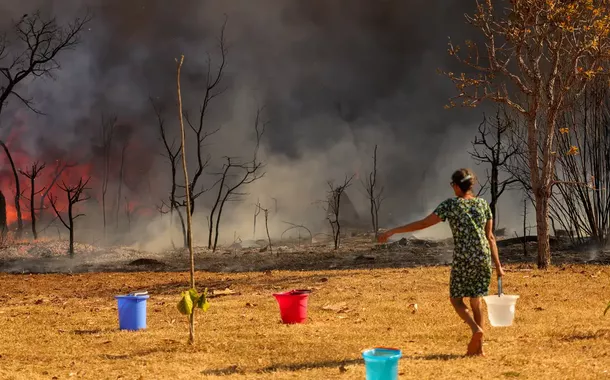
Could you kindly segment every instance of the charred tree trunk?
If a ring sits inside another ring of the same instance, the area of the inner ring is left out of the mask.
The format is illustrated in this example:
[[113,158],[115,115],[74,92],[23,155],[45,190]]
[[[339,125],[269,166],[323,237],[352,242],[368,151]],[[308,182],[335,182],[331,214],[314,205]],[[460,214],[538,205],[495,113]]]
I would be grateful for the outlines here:
[[8,230],[7,220],[6,201],[6,200],[4,195],[1,190],[0,193],[0,233],[3,239],[7,234]]
[[32,233],[35,241],[38,238],[36,226],[37,217],[36,215],[35,200],[34,202],[35,196],[44,191],[44,187],[38,191],[35,190],[35,181],[40,172],[45,168],[46,164],[41,165],[37,162],[34,162],[31,167],[30,170],[26,171],[20,170],[19,172],[24,176],[29,179],[30,183],[30,213]]
[[102,114],[101,127],[101,133],[103,156],[103,174],[101,184],[101,198],[102,208],[103,230],[103,234],[104,242],[106,242],[107,234],[107,220],[106,197],[110,174],[110,165],[112,149],[112,143],[115,125],[116,123],[116,117],[106,120]]
[[4,141],[0,141],[0,144],[4,150],[11,166],[15,182],[15,193],[14,202],[17,218],[17,223],[18,225],[16,233],[16,237],[19,238],[22,236],[23,229],[22,214],[21,215],[20,198],[21,194],[20,183],[18,173],[16,168],[11,154],[7,146]]
[[74,254],[74,227],[73,208],[73,204],[71,200],[70,194],[71,193],[67,192],[68,210],[68,218],[69,240],[69,249],[70,257],[73,258]]
[[118,191],[116,209],[115,222],[117,232],[119,229],[119,211],[122,198],[122,190],[124,173],[124,169],[125,153],[127,146],[127,140],[123,145],[121,153],[119,176]]

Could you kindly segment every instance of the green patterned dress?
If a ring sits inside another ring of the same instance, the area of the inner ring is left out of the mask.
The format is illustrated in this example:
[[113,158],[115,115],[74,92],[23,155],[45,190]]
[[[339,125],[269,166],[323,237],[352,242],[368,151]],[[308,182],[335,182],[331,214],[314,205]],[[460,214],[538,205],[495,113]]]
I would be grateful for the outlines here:
[[485,226],[488,220],[492,219],[492,214],[488,204],[483,198],[476,198],[466,199],[457,197],[444,200],[433,212],[443,221],[448,221],[454,237],[454,250],[450,281],[450,297],[454,298],[471,297],[481,297],[487,295],[492,273],[490,248],[485,231]]

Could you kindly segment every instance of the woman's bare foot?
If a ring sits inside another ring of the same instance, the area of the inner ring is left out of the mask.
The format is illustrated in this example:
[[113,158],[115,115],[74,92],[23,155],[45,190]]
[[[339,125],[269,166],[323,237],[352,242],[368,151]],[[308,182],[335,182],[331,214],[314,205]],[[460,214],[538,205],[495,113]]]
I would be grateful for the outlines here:
[[470,356],[481,355],[483,351],[482,350],[483,334],[484,335],[482,330],[477,330],[479,331],[474,332],[471,339],[470,343],[468,344],[467,355],[468,356]]

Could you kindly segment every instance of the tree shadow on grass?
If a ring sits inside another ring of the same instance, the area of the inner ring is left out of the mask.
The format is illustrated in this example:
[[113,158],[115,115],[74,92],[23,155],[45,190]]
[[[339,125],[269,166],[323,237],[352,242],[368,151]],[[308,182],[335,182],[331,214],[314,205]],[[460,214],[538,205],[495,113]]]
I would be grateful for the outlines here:
[[[322,368],[336,368],[340,370],[348,365],[356,365],[363,364],[363,359],[351,359],[347,360],[340,360],[316,362],[280,364],[274,364],[251,372],[260,373],[265,373],[283,371],[297,372],[302,370]],[[224,376],[236,374],[245,374],[247,371],[236,365],[233,365],[225,368],[205,370],[200,373],[204,375]]]
[[403,356],[404,359],[415,360],[438,361],[446,361],[460,359],[467,357],[465,355],[449,354],[428,354],[426,355],[419,355],[407,356]]

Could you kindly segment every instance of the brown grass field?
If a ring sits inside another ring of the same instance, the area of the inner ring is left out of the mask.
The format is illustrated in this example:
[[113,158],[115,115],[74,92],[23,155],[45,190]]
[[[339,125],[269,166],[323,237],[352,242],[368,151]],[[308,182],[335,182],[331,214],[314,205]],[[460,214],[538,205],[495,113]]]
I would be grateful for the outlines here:
[[[544,272],[522,266],[509,266],[505,280],[505,293],[520,295],[515,323],[511,328],[486,328],[486,358],[464,358],[469,331],[454,313],[448,301],[448,267],[396,269],[272,272],[233,274],[197,273],[197,284],[217,290],[208,312],[197,316],[196,345],[187,346],[188,325],[176,308],[180,290],[186,289],[188,277],[186,273],[108,273],[65,275],[0,275],[0,332],[0,379],[64,379],[73,378],[108,379],[364,379],[365,368],[361,359],[361,350],[375,346],[394,346],[403,350],[400,366],[400,379],[466,378],[581,379],[610,377],[610,315],[604,317],[603,312],[610,295],[610,268],[605,266],[561,266]],[[142,289],[149,290],[147,331],[119,332],[114,295]],[[308,323],[301,325],[282,325],[272,292],[293,288],[312,288]],[[343,307],[342,311],[326,310],[338,305]],[[413,303],[419,305],[416,312],[407,306]]]

